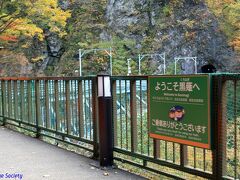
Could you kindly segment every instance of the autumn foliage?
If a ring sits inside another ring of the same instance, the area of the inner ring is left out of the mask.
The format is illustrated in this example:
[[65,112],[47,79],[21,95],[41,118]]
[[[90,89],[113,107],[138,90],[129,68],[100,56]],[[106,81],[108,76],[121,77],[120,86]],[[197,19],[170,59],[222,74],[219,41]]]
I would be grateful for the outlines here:
[[44,29],[48,29],[52,32],[56,32],[61,36],[65,34],[64,28],[65,28],[67,18],[71,17],[71,13],[68,11],[63,11],[58,5],[58,0],[23,0],[19,1],[11,0],[1,0],[0,5],[0,39],[3,41],[15,41],[21,37],[32,37],[37,34],[39,38],[43,40],[44,36]]

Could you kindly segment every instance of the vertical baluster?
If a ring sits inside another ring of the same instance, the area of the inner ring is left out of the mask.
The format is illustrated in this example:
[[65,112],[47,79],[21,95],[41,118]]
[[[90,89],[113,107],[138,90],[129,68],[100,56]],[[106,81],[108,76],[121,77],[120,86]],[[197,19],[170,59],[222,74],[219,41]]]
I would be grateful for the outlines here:
[[17,85],[18,81],[16,79],[14,82],[14,113],[15,111],[14,115],[15,115],[14,117],[17,121],[19,119],[18,112],[18,90]]
[[184,167],[188,164],[188,146],[181,144],[180,145],[180,164],[183,168]]
[[117,114],[117,84],[115,80],[113,81],[112,82],[112,89],[113,105],[113,119],[114,135],[114,147],[117,147],[118,145],[118,128],[117,117],[118,119]]
[[136,94],[137,96],[136,91],[136,82],[135,80],[131,80],[130,83],[130,105],[131,121],[131,152],[135,152],[137,149],[137,141],[138,143],[137,138],[137,103],[136,103],[137,101]]
[[73,96],[73,99],[74,103],[72,108],[73,116],[72,116],[74,120],[75,133],[74,131],[75,136],[79,136],[78,131],[79,133],[78,129],[79,125],[78,124],[78,116],[77,118],[78,114],[78,108],[77,110],[78,106],[78,81],[76,80],[74,80]]
[[206,149],[203,149],[203,170],[206,171]]
[[3,80],[1,84],[2,94],[2,109],[3,123],[3,127],[5,125],[6,117],[6,83],[4,82],[7,82]]
[[84,137],[84,125],[83,110],[83,99],[82,84],[83,86],[82,81],[84,80],[79,80],[78,85],[78,109],[79,125],[79,135],[80,137]]
[[84,135],[85,133],[85,138],[88,139],[88,122],[87,117],[88,119],[87,114],[87,105],[86,90],[86,80],[84,80],[84,118],[85,126],[85,130]]
[[89,125],[89,136],[91,141],[92,139],[92,116],[91,107],[92,107],[91,104],[92,106],[91,99],[91,87],[90,82],[92,81],[88,80],[88,102],[89,106],[88,107],[88,111]]
[[122,84],[121,86],[122,83],[121,82],[123,81],[119,80],[119,85],[120,93],[119,91],[120,95],[120,99],[119,97],[120,101],[120,122],[121,130],[120,128],[121,132],[121,148],[123,148],[123,127],[122,112]]
[[24,80],[21,80],[20,83],[20,90],[21,104],[21,112],[20,110],[21,114],[21,121],[25,121],[26,118],[25,113],[25,95],[24,84]]
[[172,148],[173,152],[173,159],[172,160],[174,164],[175,162],[175,143],[173,143],[173,150]]
[[28,123],[30,124],[31,119],[32,115],[32,108],[31,103],[32,105],[31,92],[31,82],[29,79],[27,82],[27,97],[28,101],[27,105],[28,117]]
[[11,90],[11,80],[8,80],[7,83],[8,94],[7,92],[8,96],[8,117],[11,117],[12,113],[12,106],[11,93],[12,93]]
[[100,155],[99,154],[98,149],[99,151],[98,144],[99,141],[98,136],[99,133],[98,132],[99,127],[98,120],[98,111],[97,94],[97,83],[96,78],[92,80],[92,86],[91,84],[92,90],[91,88],[92,100],[92,112],[93,128],[93,139],[94,145],[93,143],[94,148],[93,157],[96,158]]
[[[61,85],[61,82],[64,80],[55,80],[54,83],[54,92],[55,98],[54,96],[55,102],[55,125],[56,131],[61,132],[61,127],[62,119],[59,117],[61,117],[60,114],[60,104],[59,102],[60,98],[59,91],[61,91],[59,90],[63,88]],[[59,88],[59,83],[60,85],[60,89]],[[67,104],[66,105],[67,107]]]
[[125,91],[124,95],[125,99],[125,126],[126,140],[126,149],[128,150],[129,149],[128,146],[128,103],[127,105],[128,101],[127,88],[127,80],[123,81],[125,82],[125,86],[123,87],[125,87]]
[[36,106],[36,128],[37,132],[35,133],[37,133],[36,137],[39,137],[40,136],[39,132],[40,134],[39,130],[40,131],[39,127],[40,113],[40,94],[39,87],[40,89],[39,84],[39,80],[36,80],[35,87],[35,92],[36,102],[35,100]]
[[143,145],[144,147],[143,140],[143,122],[142,107],[143,109],[142,104],[142,81],[140,80],[139,90],[140,94],[140,105],[139,103],[140,107],[140,121],[141,135],[141,154],[145,153],[143,151]]
[[[50,115],[49,111],[50,113],[49,98],[49,80],[45,80],[43,81],[44,83],[44,93],[45,97],[42,98],[45,98],[45,108],[46,118],[45,120],[46,124],[46,128],[49,129],[50,129],[51,125],[50,127]],[[43,120],[44,122],[44,119]]]
[[165,160],[168,160],[168,144],[166,140],[165,143]]
[[193,147],[194,153],[194,168],[196,168],[196,147]]
[[70,83],[69,80],[66,80],[66,88],[65,86],[66,90],[65,89],[66,93],[65,95],[66,99],[66,113],[67,129],[67,134],[71,134],[71,121],[70,106],[70,86],[69,88]]

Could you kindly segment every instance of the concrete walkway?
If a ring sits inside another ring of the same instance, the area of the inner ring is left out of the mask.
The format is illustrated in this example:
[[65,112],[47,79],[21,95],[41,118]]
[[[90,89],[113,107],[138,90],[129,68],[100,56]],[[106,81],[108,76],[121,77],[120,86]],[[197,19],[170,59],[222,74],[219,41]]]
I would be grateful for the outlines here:
[[118,169],[114,169],[105,171],[91,166],[92,163],[97,163],[93,160],[85,157],[63,149],[57,147],[46,143],[37,139],[30,137],[24,135],[2,127],[0,127],[0,180],[6,180],[4,179],[13,180],[17,180],[21,179],[26,180],[63,180],[102,179],[120,179],[118,180],[127,179],[145,179],[140,177]]

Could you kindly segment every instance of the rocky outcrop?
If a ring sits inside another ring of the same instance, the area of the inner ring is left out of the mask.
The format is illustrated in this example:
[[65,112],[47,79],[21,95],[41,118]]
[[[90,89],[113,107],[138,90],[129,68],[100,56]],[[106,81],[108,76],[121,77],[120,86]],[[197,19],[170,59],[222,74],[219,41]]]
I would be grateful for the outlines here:
[[[135,39],[138,44],[136,48],[140,48],[142,53],[156,52],[161,53],[165,52],[168,67],[174,63],[174,57],[197,57],[197,61],[198,73],[204,64],[211,63],[216,67],[218,71],[225,71],[232,72],[234,62],[235,54],[231,47],[229,47],[226,38],[220,30],[216,18],[211,13],[202,1],[198,2],[193,0],[186,0],[178,4],[174,4],[167,0],[159,2],[158,0],[146,1],[148,0],[109,0],[106,13],[106,19],[111,30],[123,38],[130,38]],[[180,66],[183,74],[194,73],[193,62],[191,61],[181,61]],[[162,69],[156,67],[156,73],[161,73]],[[148,49],[144,43],[146,39],[148,40]],[[151,63],[154,64],[154,58]]]
[[59,5],[61,8],[61,9],[65,10],[69,9],[70,5],[71,5],[71,1],[69,0],[59,0]]
[[56,33],[53,33],[47,30],[45,30],[45,46],[42,50],[41,55],[42,53],[42,59],[38,60],[35,64],[36,65],[35,72],[36,76],[48,76],[52,75],[53,70],[57,67],[61,57],[64,51],[62,40]]

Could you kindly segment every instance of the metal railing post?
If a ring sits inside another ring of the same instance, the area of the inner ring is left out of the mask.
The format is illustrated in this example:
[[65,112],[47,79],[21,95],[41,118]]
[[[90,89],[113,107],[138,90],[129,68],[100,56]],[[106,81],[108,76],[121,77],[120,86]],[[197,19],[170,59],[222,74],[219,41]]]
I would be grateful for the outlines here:
[[223,113],[224,109],[223,104],[226,103],[223,98],[224,94],[226,94],[224,91],[226,83],[222,82],[225,80],[220,76],[214,76],[212,77],[213,81],[212,85],[213,89],[213,100],[212,98],[213,104],[213,133],[213,137],[214,147],[212,153],[213,151],[213,166],[212,164],[213,170],[213,175],[214,179],[222,179],[225,174],[226,170],[225,158],[226,156],[226,149],[225,145],[226,141],[226,119],[223,118]]
[[[55,128],[57,132],[61,132],[61,123],[62,123],[60,118],[59,105],[59,82],[60,81],[56,80],[53,82],[54,86],[54,102],[55,118]],[[50,117],[49,120],[49,125],[50,129],[51,127],[52,122],[50,122]],[[49,111],[49,107],[50,109],[49,105],[47,110]],[[49,92],[49,87],[48,90]],[[67,101],[67,98],[66,99]],[[67,106],[67,103],[66,104]]]
[[49,129],[51,128],[50,121],[49,105],[49,82],[48,80],[44,80],[43,83],[44,83],[44,87],[45,101],[45,122],[46,122],[45,126],[48,130]]
[[187,150],[188,149],[186,145],[180,144],[180,164],[183,168],[184,167],[188,164],[188,160],[187,153],[188,155]]
[[70,84],[69,80],[66,80],[65,94],[66,100],[66,113],[67,129],[67,133],[69,136],[72,132],[71,116],[70,109]]
[[83,97],[82,82],[84,80],[79,80],[78,85],[78,109],[79,125],[79,136],[80,138],[84,137],[84,125],[83,110]]
[[153,139],[153,148],[154,158],[156,159],[160,158],[160,140],[156,139]]
[[7,94],[8,101],[7,99],[8,104],[8,108],[6,109],[8,109],[8,113],[7,117],[10,118],[12,114],[12,106],[11,91],[11,80],[8,80],[7,83],[7,87],[8,91],[7,92],[8,96]]
[[116,80],[112,80],[111,83],[112,81],[112,89],[113,105],[113,122],[114,136],[113,134],[114,142],[114,147],[117,147],[118,145],[118,131],[117,116],[117,89]]
[[137,106],[136,89],[136,82],[135,80],[131,80],[130,83],[130,105],[131,121],[131,152],[135,152],[137,149]]
[[40,136],[39,122],[40,118],[40,99],[39,84],[39,80],[36,80],[35,85],[35,96],[36,102],[35,100],[36,106],[36,134],[37,132],[36,137],[37,138],[41,137]]
[[27,109],[28,113],[28,123],[29,125],[32,117],[32,105],[31,107],[32,103],[32,99],[31,92],[32,92],[31,85],[31,81],[28,80],[27,83],[27,93],[28,103],[27,101],[28,107]]
[[20,118],[21,116],[21,121],[25,121],[26,116],[25,109],[26,109],[25,106],[25,99],[24,84],[24,80],[21,80],[20,83],[20,88],[21,102],[21,108],[20,113],[21,111],[21,115]]
[[98,140],[98,115],[97,110],[98,112],[97,94],[97,84],[96,79],[95,77],[92,81],[92,111],[93,129],[93,158],[96,159],[99,157],[99,153]]
[[19,119],[18,114],[19,114],[18,111],[18,105],[19,107],[18,100],[18,93],[17,82],[19,81],[15,80],[14,83],[14,117],[17,121]]
[[5,126],[6,120],[5,114],[6,112],[5,113],[6,109],[6,94],[5,96],[6,92],[6,85],[4,79],[1,84],[2,88],[1,86],[2,92],[2,110],[3,122],[3,126]]

